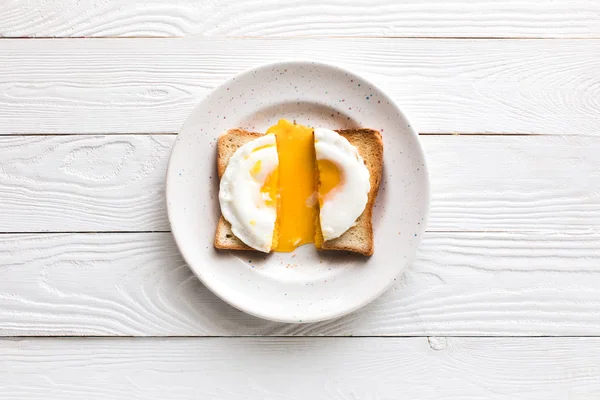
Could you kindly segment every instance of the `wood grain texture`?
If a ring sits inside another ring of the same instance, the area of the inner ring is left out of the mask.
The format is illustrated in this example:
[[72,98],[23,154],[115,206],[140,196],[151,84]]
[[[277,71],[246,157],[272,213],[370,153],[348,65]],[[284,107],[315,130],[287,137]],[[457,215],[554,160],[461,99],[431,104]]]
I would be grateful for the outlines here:
[[428,229],[435,230],[518,231],[600,232],[600,165],[598,156],[600,152],[600,140],[594,137],[523,136],[518,137],[500,136],[420,136],[424,145],[432,184],[431,212]]
[[600,118],[600,40],[493,40],[357,39],[350,41],[342,39],[189,39],[0,40],[0,121],[0,134],[47,133],[143,133],[177,132],[195,105],[212,88],[242,70],[262,63],[301,56],[307,58],[343,65],[371,79],[386,89],[408,115],[419,132],[438,133],[524,133],[597,135]]
[[600,36],[600,6],[596,1],[574,0],[559,2],[548,0],[531,1],[521,0],[489,0],[433,1],[403,0],[399,1],[377,0],[328,1],[304,0],[290,2],[246,0],[242,1],[186,0],[65,0],[49,1],[20,0],[0,2],[0,35],[7,37],[148,36],[172,36],[199,35],[213,37],[226,36],[320,36],[451,37],[567,37],[587,38]]
[[21,136],[0,138],[0,231],[79,231],[146,230],[169,229],[166,217],[164,180],[168,158],[175,136],[162,136],[133,135],[110,137],[78,136]]
[[503,400],[508,398],[556,400],[568,399],[593,400],[600,389],[600,338],[445,338],[358,338],[286,339],[268,338],[202,339],[198,338],[162,339],[28,339],[0,341],[0,386],[3,399],[36,399],[41,397],[59,400],[86,399],[210,399],[215,398],[227,400],[240,399],[397,399],[400,392],[403,398],[428,400],[453,399],[476,399]]
[[234,309],[210,293],[195,277],[182,260],[169,233],[101,234],[25,234],[0,236],[0,335],[137,335],[142,336],[221,335],[408,335],[412,336],[495,335],[597,335],[600,330],[600,235],[489,233],[428,233],[424,239],[416,261],[388,292],[371,304],[349,316],[331,321],[304,325],[283,324],[261,320]]
[[[432,187],[431,215],[428,229],[432,231],[480,231],[597,232],[600,225],[600,165],[597,161],[600,153],[600,137],[522,136],[428,136],[421,136],[429,165]],[[25,232],[164,231],[170,229],[166,216],[164,194],[166,167],[175,135],[118,135],[114,136],[67,135],[55,136],[0,137],[0,232]]]

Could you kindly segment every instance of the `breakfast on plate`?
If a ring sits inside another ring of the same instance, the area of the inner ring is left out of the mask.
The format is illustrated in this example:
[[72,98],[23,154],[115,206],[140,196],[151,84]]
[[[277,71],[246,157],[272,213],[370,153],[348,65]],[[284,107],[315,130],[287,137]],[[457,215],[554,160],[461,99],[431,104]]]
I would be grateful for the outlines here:
[[219,199],[222,216],[219,220],[213,245],[218,249],[290,252],[302,245],[312,242],[318,249],[350,251],[368,256],[373,254],[374,246],[372,223],[372,213],[380,182],[383,166],[383,143],[379,132],[371,129],[332,130],[324,128],[311,128],[282,119],[263,134],[232,128],[219,138],[217,148],[217,167],[220,180]]

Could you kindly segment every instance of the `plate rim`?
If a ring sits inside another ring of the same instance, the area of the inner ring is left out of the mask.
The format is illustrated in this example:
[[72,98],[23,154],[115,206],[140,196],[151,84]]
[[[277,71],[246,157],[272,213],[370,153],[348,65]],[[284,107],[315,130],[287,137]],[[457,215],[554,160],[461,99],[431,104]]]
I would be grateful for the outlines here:
[[431,186],[429,170],[426,156],[417,131],[413,128],[413,124],[394,99],[376,83],[353,71],[334,63],[318,61],[302,58],[293,58],[254,65],[241,71],[217,85],[205,94],[198,102],[186,118],[178,132],[169,156],[165,180],[165,194],[167,214],[171,233],[179,252],[189,268],[205,287],[220,299],[233,307],[250,315],[269,321],[298,324],[309,324],[339,318],[350,314],[369,304],[386,292],[395,283],[392,279],[378,291],[364,297],[362,301],[356,303],[351,307],[346,308],[341,311],[333,311],[320,313],[314,317],[305,317],[300,321],[282,316],[265,313],[246,307],[234,298],[228,297],[211,285],[196,268],[181,244],[181,241],[173,227],[172,203],[169,199],[169,185],[174,159],[173,155],[179,142],[180,134],[186,126],[190,118],[207,100],[212,94],[223,87],[229,86],[243,77],[251,75],[260,70],[276,68],[291,64],[298,66],[309,64],[313,66],[332,69],[364,81],[379,91],[382,96],[408,124],[407,128],[410,134],[415,141],[419,155],[423,161],[424,180],[422,197],[425,205],[423,221],[420,225],[420,229],[415,246],[415,250],[406,261],[405,266],[398,274],[399,277],[404,271],[415,259],[429,221],[431,201]]

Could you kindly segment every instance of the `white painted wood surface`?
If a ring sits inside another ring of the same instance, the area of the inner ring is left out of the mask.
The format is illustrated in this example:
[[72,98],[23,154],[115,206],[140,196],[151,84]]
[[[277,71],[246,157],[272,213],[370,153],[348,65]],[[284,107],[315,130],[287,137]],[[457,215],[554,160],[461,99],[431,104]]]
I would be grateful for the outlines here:
[[594,400],[600,390],[600,339],[595,338],[385,338],[257,339],[244,338],[230,339],[183,338],[179,339],[86,339],[0,340],[0,399],[31,399],[46,398],[50,392],[53,399],[155,399],[159,400],[212,399],[391,399],[403,398],[428,400],[455,399]]
[[[150,398],[289,399],[596,399],[600,389],[600,207],[600,3],[596,1],[456,0],[244,1],[183,0],[0,0],[0,38],[0,55],[0,337],[0,399]],[[164,174],[174,135],[198,100],[222,81],[253,65],[298,56],[346,65],[380,84],[396,99],[422,136],[432,178],[432,210],[429,228],[416,261],[387,293],[365,308],[345,318],[311,325],[287,325],[260,320],[233,309],[206,290],[187,268],[171,238],[164,208]],[[122,336],[117,338],[56,338],[45,336]],[[17,38],[65,37],[61,40],[26,40]],[[73,39],[88,36],[107,39]]]
[[103,136],[72,135],[68,136],[18,136],[0,137],[0,232],[87,231],[130,231],[169,230],[165,204],[165,176],[169,156],[176,135],[125,135]]
[[130,39],[0,40],[0,122],[0,134],[82,133],[176,133],[191,110],[209,90],[235,74],[254,65],[298,56],[345,65],[363,74],[386,89],[406,112],[417,130],[423,133],[514,133],[598,135],[600,123],[600,40],[514,40],[342,39]]
[[[597,232],[600,225],[600,162],[600,137],[530,136],[447,136],[427,135],[421,137],[429,164],[432,183],[432,206],[428,230],[433,231],[524,231]],[[71,135],[67,136],[0,136],[0,232],[169,231],[165,208],[164,182],[168,160],[176,135]]]
[[182,36],[186,35],[219,36],[365,36],[398,37],[566,37],[588,38],[600,36],[600,5],[597,1],[575,0],[560,1],[546,0],[451,0],[420,1],[416,0],[352,0],[348,1],[326,0],[277,1],[235,0],[62,0],[49,1],[24,0],[0,2],[0,36],[46,37],[111,36]]
[[0,284],[0,336],[41,335],[132,335],[136,336],[253,335],[417,335],[514,335],[596,335],[600,330],[600,235],[457,232],[427,233],[423,241],[417,260],[388,292],[367,307],[347,317],[331,321],[304,325],[272,323],[249,316],[228,306],[203,287],[184,263],[169,233],[91,234],[23,234],[3,235],[0,250],[4,262]]

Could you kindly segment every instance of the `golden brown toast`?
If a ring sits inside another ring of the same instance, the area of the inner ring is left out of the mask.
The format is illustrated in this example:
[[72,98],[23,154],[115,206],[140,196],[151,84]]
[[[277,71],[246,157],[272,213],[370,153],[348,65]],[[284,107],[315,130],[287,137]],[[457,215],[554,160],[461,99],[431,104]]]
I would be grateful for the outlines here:
[[[357,148],[369,171],[371,188],[368,197],[368,202],[361,216],[357,219],[356,224],[338,238],[322,243],[321,250],[334,250],[354,252],[368,256],[373,254],[374,246],[372,223],[372,213],[380,183],[383,166],[383,143],[379,132],[371,129],[353,129],[349,130],[336,130]],[[217,165],[219,180],[223,174],[231,157],[239,147],[264,134],[254,132],[250,132],[240,129],[231,129],[219,138],[217,146]],[[214,247],[218,249],[239,250],[255,250],[246,245],[233,234],[229,223],[221,216],[217,226],[214,243]]]

